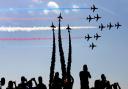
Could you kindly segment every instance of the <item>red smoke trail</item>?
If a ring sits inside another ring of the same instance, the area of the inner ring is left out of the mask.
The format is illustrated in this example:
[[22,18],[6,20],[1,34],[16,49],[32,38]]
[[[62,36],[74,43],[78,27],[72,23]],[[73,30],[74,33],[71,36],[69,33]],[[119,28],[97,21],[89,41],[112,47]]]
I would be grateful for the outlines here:
[[[0,41],[26,41],[39,40],[52,40],[52,38],[0,38]],[[83,39],[85,37],[72,37],[72,39]],[[62,39],[69,39],[67,37],[63,37]]]
[[[14,18],[8,17],[10,18],[0,18],[0,21],[34,21],[32,20],[36,21],[34,20],[38,21],[49,20],[58,20],[55,18]],[[67,21],[72,21],[82,19],[82,18],[75,17],[71,18],[70,18],[66,17],[68,18],[63,19]]]

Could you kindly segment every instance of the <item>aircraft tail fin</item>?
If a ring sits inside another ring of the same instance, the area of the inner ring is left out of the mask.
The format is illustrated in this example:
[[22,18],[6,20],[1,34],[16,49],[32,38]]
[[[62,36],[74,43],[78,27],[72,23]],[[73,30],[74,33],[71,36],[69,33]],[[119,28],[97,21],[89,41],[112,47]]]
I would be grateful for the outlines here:
[[108,23],[107,26],[108,27],[109,27]]
[[86,35],[85,38],[86,39],[87,39]]
[[98,27],[101,28],[101,26]]

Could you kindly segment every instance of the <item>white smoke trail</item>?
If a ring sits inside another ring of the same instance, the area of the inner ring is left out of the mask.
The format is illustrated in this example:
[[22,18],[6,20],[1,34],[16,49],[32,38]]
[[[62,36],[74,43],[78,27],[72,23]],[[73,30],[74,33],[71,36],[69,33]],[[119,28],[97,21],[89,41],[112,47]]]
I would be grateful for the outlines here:
[[[53,28],[49,27],[0,27],[0,31],[14,32],[17,31],[37,31],[50,30]],[[71,26],[72,31],[73,30],[82,29],[93,29],[98,27],[96,26]],[[61,27],[62,30],[66,29],[66,27]],[[54,29],[56,30],[59,28],[57,27]]]

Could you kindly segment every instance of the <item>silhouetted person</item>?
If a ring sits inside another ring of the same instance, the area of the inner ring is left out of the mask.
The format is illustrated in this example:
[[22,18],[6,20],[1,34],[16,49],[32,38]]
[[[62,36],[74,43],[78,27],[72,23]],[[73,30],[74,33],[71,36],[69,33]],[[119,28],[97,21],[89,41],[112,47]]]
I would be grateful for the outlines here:
[[83,71],[80,71],[79,75],[80,79],[81,89],[89,89],[89,78],[91,78],[90,72],[88,72],[88,70],[87,65],[84,65],[83,67]]
[[2,89],[2,86],[6,85],[5,84],[5,79],[6,78],[2,77],[0,83],[0,89]]
[[43,80],[41,76],[39,76],[38,79],[38,83],[39,81],[38,85],[34,79],[35,83],[36,84],[37,84],[36,88],[39,89],[47,89],[46,85],[43,83]]
[[106,80],[106,76],[103,74],[101,74],[101,88],[104,89],[105,89],[108,81]]
[[21,78],[21,83],[18,85],[18,89],[27,89],[27,80],[23,75]]
[[62,89],[63,84],[62,79],[59,78],[59,73],[57,72],[56,71],[55,76],[52,83],[52,89]]
[[13,86],[13,81],[9,81],[8,83],[8,87],[5,89],[15,89]]
[[8,87],[5,89],[13,89],[13,82],[11,81],[8,82]]
[[112,84],[113,89],[121,89],[121,88],[118,83],[113,83],[115,84]]

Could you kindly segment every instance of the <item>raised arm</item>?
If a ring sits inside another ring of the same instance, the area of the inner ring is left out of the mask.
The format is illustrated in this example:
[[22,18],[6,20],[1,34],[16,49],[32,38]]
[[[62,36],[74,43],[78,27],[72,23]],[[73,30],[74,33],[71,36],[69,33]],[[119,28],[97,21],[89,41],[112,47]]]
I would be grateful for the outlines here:
[[121,89],[121,86],[120,88],[119,83],[117,83],[118,88]]
[[13,81],[13,83],[15,87],[16,88],[17,88],[16,81]]
[[37,86],[38,85],[35,79],[35,78],[30,79],[33,81],[34,81],[35,85]]
[[88,72],[88,77],[91,78],[90,72]]

